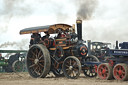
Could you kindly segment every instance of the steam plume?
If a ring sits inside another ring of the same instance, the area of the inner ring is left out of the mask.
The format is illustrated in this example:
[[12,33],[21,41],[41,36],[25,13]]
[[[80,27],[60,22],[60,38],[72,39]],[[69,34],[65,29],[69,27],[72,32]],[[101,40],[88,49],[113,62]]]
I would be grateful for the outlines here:
[[0,48],[5,47],[12,46],[16,44],[16,42],[6,42],[2,44],[1,43]]
[[97,5],[97,0],[81,0],[77,1],[77,2],[79,6],[77,13],[77,18],[80,19],[84,20],[89,19],[90,19]]
[[9,42],[9,41],[4,43],[0,45],[0,48],[3,48],[12,47],[19,50],[23,50],[28,48],[28,43],[27,45],[28,41],[25,39],[20,40],[22,41],[16,42]]

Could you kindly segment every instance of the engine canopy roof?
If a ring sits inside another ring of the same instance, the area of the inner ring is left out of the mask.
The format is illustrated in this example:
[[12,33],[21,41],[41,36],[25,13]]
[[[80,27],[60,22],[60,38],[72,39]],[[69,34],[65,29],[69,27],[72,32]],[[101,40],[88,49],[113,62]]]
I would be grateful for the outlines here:
[[50,34],[58,33],[58,29],[61,29],[63,31],[69,31],[69,27],[70,28],[73,26],[66,24],[56,24],[52,25],[40,26],[27,28],[20,30],[20,34],[26,34],[35,33],[44,32],[48,32]]

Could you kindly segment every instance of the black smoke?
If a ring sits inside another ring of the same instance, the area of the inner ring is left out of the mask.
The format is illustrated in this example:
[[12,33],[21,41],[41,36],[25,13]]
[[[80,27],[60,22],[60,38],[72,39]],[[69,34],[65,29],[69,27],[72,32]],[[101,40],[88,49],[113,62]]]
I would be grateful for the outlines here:
[[96,0],[78,0],[77,3],[78,8],[77,13],[77,18],[79,19],[86,20],[91,18],[93,14],[93,13],[95,10],[97,6],[98,1]]

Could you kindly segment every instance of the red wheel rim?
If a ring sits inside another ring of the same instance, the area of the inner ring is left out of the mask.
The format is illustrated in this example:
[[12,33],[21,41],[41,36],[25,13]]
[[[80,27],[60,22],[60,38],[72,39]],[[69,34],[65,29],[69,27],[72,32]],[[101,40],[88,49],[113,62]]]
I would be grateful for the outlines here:
[[106,79],[107,78],[109,73],[108,68],[107,66],[103,64],[102,66],[101,64],[98,70],[98,74],[101,79]]
[[125,70],[123,66],[119,65],[115,67],[114,70],[114,77],[118,80],[122,80],[125,76]]

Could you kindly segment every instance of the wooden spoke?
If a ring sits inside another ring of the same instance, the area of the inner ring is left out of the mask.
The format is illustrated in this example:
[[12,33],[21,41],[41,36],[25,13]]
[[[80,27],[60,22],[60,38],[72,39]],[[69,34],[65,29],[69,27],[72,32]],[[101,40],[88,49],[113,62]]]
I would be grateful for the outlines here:
[[39,59],[39,61],[42,57],[43,59],[43,54]]
[[31,68],[35,66],[37,64],[32,64],[32,65],[28,67]]
[[42,73],[40,72],[42,71],[39,65],[38,66],[38,73]]
[[39,64],[43,69],[44,67],[45,66],[39,63]]
[[41,49],[38,54],[38,58],[39,58],[41,54]]
[[76,61],[74,64],[73,62],[73,67],[77,66],[77,65]]
[[74,71],[78,71],[78,69],[77,68],[73,68]]
[[67,71],[70,69],[67,69],[69,68],[65,69]]
[[32,61],[36,60],[34,59],[29,57],[28,59]]
[[75,72],[73,71],[72,70],[73,78],[75,76]]
[[69,67],[69,65],[64,65],[67,67]]
[[36,57],[37,59],[38,57],[38,51],[37,47],[35,51]]
[[71,74],[71,70],[68,70],[67,74],[70,75]]
[[35,57],[36,59],[36,54],[33,52],[31,52]]
[[39,68],[37,67],[35,67],[35,69],[31,72],[34,73],[34,72],[37,73],[37,71],[35,71]]
[[44,60],[43,60],[38,61],[44,63]]
[[72,62],[72,61],[70,58],[70,66]]

